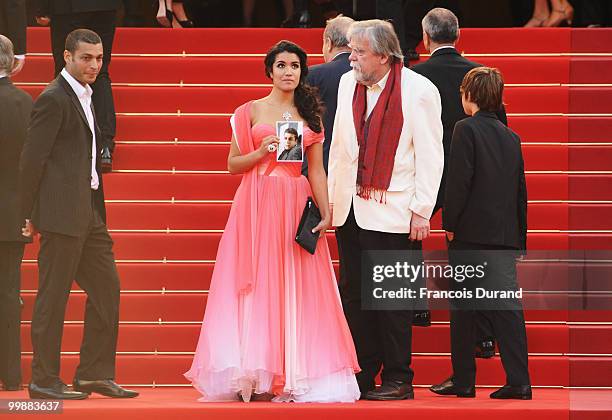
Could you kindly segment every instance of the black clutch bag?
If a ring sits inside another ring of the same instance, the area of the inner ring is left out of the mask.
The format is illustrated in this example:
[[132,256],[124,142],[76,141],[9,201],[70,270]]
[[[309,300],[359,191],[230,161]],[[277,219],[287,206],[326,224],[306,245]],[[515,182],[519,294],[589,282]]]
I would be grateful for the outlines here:
[[322,219],[318,208],[313,201],[312,197],[308,197],[306,203],[296,234],[296,242],[307,251],[311,254],[315,254],[315,251],[320,232],[312,233],[312,229],[318,225]]

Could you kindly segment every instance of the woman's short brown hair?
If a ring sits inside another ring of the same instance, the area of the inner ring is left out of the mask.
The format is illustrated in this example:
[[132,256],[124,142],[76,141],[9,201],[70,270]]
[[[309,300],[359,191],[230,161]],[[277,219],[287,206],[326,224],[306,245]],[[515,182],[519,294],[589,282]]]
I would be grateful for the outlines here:
[[461,93],[466,95],[466,98],[470,101],[476,103],[481,110],[491,112],[496,112],[501,108],[502,102],[504,83],[503,78],[499,70],[495,68],[483,67],[477,67],[468,72],[463,79],[460,89]]

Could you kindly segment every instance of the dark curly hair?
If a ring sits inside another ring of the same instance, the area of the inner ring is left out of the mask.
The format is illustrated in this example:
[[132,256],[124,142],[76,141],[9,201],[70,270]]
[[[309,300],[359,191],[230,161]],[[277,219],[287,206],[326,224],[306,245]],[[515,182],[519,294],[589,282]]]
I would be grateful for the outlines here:
[[317,133],[322,132],[321,120],[321,116],[323,112],[323,107],[318,95],[318,90],[305,82],[308,74],[307,56],[305,52],[301,47],[294,43],[286,40],[281,40],[268,51],[264,60],[266,76],[271,79],[272,68],[278,54],[283,52],[294,53],[299,57],[301,71],[299,83],[294,92],[294,101],[297,109],[300,115],[306,122],[311,130]]

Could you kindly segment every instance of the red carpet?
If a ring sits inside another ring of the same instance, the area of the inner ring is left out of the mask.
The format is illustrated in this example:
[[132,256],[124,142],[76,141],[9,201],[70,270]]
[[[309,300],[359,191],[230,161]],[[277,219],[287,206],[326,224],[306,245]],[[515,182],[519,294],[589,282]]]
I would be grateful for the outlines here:
[[[296,41],[311,54],[310,64],[321,63],[321,30],[235,29],[174,30],[118,29],[111,68],[118,119],[115,172],[105,176],[108,215],[122,282],[121,319],[117,366],[117,382],[141,386],[186,384],[181,374],[188,368],[200,328],[218,243],[239,178],[225,172],[230,131],[227,116],[242,102],[265,95],[270,89],[261,64],[266,50],[282,37]],[[609,53],[612,30],[534,29],[464,29],[459,46],[472,60],[502,69],[506,84],[505,96],[510,126],[522,136],[529,197],[529,248],[545,250],[612,250],[612,59]],[[390,418],[490,417],[515,420],[518,415],[536,419],[567,419],[592,420],[612,417],[612,306],[608,298],[598,296],[587,301],[602,310],[578,310],[583,301],[574,299],[551,310],[526,310],[532,384],[556,389],[536,388],[533,402],[501,402],[488,399],[489,388],[480,389],[476,401],[437,397],[423,389],[417,390],[416,400],[393,403],[360,402],[354,405],[199,404],[193,388],[143,388],[142,398],[121,402],[102,398],[66,403],[63,418],[241,418]],[[414,328],[415,384],[423,386],[445,379],[450,372],[448,312],[435,309],[431,329]],[[608,289],[610,262],[584,268],[561,261],[556,263],[530,262],[519,265],[519,276],[528,286],[546,280],[553,291],[576,286],[571,279],[588,279],[590,286]],[[35,97],[52,77],[49,37],[46,29],[29,29],[29,51],[35,52],[16,81]],[[61,376],[69,383],[78,360],[85,297],[76,286],[67,306]],[[38,243],[27,248],[23,273],[23,323],[24,381],[29,380],[31,354],[30,321],[37,286],[35,261]],[[499,386],[505,381],[499,357],[478,362],[478,385]],[[445,249],[438,216],[432,220],[433,236],[425,242],[425,249]],[[338,259],[334,235],[330,231],[328,238],[334,261]],[[0,399],[26,395],[0,393]],[[531,295],[524,302],[533,302],[541,296]]]
[[[424,389],[416,389],[414,401],[386,402],[360,401],[355,404],[281,404],[261,402],[251,403],[200,403],[196,401],[198,394],[194,389],[163,388],[159,389],[143,389],[140,397],[132,400],[113,400],[95,395],[84,401],[69,401],[64,403],[62,419],[88,419],[92,420],[113,418],[146,419],[227,419],[287,419],[304,420],[318,418],[329,420],[358,419],[369,420],[374,419],[403,420],[410,418],[422,420],[449,418],[460,420],[479,418],[484,415],[500,420],[515,420],[518,416],[541,420],[576,420],[609,419],[609,417],[592,417],[608,415],[612,409],[609,391],[577,391],[562,389],[535,389],[533,401],[493,401],[487,396],[493,389],[485,388],[478,389],[476,399],[464,399],[437,396]],[[25,393],[10,393],[11,398],[25,398]],[[5,398],[5,393],[0,393],[0,397]]]

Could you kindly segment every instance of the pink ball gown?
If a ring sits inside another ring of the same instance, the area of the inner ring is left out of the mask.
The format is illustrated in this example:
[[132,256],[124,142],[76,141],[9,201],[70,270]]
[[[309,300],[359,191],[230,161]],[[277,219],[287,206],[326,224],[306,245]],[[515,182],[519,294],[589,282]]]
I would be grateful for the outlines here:
[[[247,401],[252,393],[276,393],[275,401],[319,402],[352,402],[359,399],[360,394],[355,375],[359,368],[352,338],[343,313],[327,242],[324,236],[319,239],[315,254],[311,255],[295,242],[295,235],[306,200],[312,193],[308,180],[301,176],[301,162],[276,162],[275,153],[271,153],[243,177],[235,196],[227,224],[220,242],[202,327],[192,366],[185,376],[202,395],[201,401],[237,400],[239,391]],[[263,138],[275,133],[275,128],[264,123],[250,127],[250,102],[237,109],[232,120],[235,138],[242,153],[246,154],[259,147]],[[305,127],[302,144],[304,150],[314,143],[323,142],[323,136]]]

